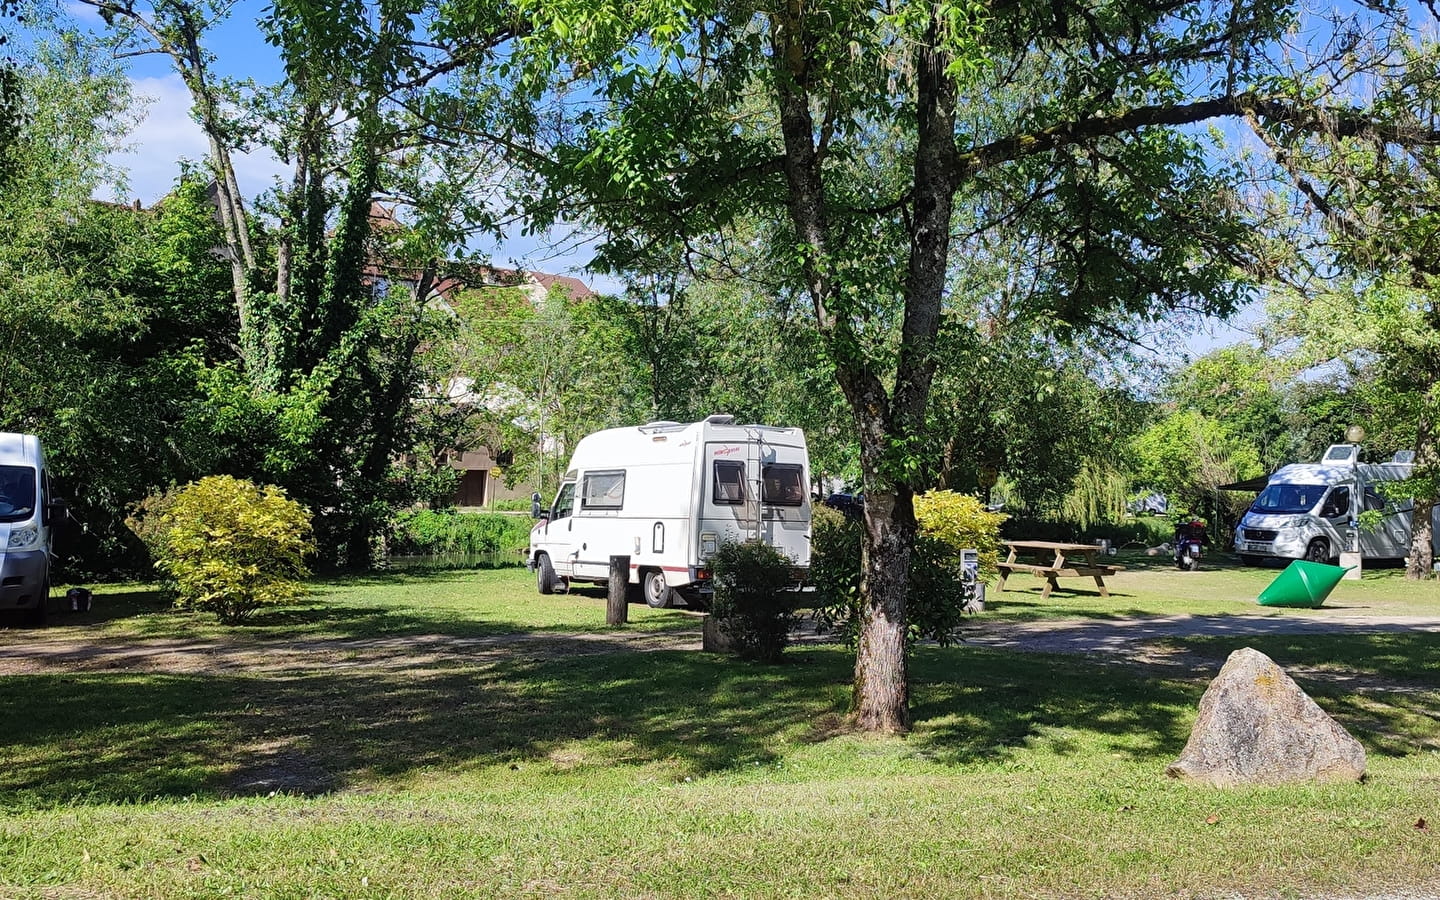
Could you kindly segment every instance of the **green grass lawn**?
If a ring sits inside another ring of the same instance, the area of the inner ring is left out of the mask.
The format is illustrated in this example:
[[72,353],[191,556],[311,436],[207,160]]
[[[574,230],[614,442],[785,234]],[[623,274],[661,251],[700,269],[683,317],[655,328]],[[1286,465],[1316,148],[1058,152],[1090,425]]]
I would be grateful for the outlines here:
[[[1246,567],[1233,555],[1216,553],[1204,557],[1199,572],[1178,571],[1167,556],[1151,557],[1135,553],[1115,557],[1125,570],[1105,579],[1112,597],[1101,598],[1092,578],[1060,578],[1059,589],[1043,602],[1039,597],[1044,580],[1024,574],[1011,576],[1003,593],[989,590],[987,615],[1023,619],[1053,617],[1102,617],[1128,615],[1223,614],[1294,615],[1296,610],[1279,611],[1256,607],[1255,598],[1281,571],[1283,566]],[[1319,615],[1395,615],[1440,616],[1440,581],[1406,582],[1402,568],[1367,568],[1359,581],[1342,580],[1326,601]]]
[[[91,632],[98,628],[105,635],[158,638],[192,637],[233,639],[249,641],[410,636],[438,634],[456,637],[480,637],[532,631],[570,633],[605,629],[605,588],[579,585],[573,594],[538,595],[532,574],[522,567],[487,570],[442,570],[318,579],[312,583],[310,595],[292,606],[257,611],[243,627],[220,626],[213,615],[173,611],[154,585],[135,584],[96,586],[93,612],[78,617],[60,616],[53,621],[61,632],[77,623]],[[641,604],[629,605],[629,630],[661,631],[699,627],[697,618],[685,609],[653,610]]]
[[[915,732],[903,740],[843,733],[853,657],[837,646],[792,647],[781,666],[758,666],[699,652],[515,653],[417,668],[321,666],[289,673],[156,674],[127,671],[6,676],[0,688],[0,897],[427,897],[598,896],[1115,897],[1352,896],[1440,885],[1440,648],[1433,634],[1267,636],[1247,642],[1300,670],[1403,681],[1395,690],[1297,674],[1303,685],[1368,747],[1370,773],[1364,784],[1215,791],[1168,782],[1162,771],[1182,750],[1204,682],[1078,658],[955,647],[919,649],[913,663]],[[522,630],[580,634],[603,628],[604,596],[539,597],[525,572],[500,571],[323,582],[311,602],[261,620],[258,639],[439,634],[467,637]],[[1154,568],[1109,601],[1056,595],[1047,614],[1214,611],[1268,577],[1249,571],[1184,573]],[[91,633],[117,640],[198,632],[219,641],[250,633],[160,611],[141,591],[99,593],[94,621],[0,633],[0,646]],[[1410,609],[1389,580],[1355,584],[1354,604]],[[634,628],[695,627],[693,616],[631,606]],[[1219,658],[1234,647],[1219,639],[1179,641],[1190,651]],[[1042,614],[1003,604],[993,616]]]

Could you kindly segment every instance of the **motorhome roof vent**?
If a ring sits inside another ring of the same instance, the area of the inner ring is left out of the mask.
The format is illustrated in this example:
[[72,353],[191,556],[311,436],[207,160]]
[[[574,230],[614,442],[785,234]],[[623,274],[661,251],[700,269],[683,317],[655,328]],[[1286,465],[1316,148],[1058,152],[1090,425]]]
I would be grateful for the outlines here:
[[705,422],[718,425],[729,425],[734,424],[734,416],[726,414],[716,414],[706,417]]
[[1351,444],[1336,444],[1328,448],[1322,459],[1322,463],[1352,463],[1358,461],[1359,446]]
[[1415,457],[1415,450],[1399,450],[1393,455],[1392,462],[1399,464],[1413,464]]

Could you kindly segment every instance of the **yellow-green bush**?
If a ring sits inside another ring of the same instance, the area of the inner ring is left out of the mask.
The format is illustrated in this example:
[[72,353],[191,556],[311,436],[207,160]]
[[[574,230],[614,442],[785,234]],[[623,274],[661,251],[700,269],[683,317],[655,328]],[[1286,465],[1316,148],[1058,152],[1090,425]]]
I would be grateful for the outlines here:
[[178,489],[161,514],[158,567],[174,579],[178,606],[215,612],[223,622],[236,623],[263,606],[284,603],[304,594],[305,557],[314,551],[309,512],[274,486],[261,487],[229,476],[210,476]]
[[921,534],[935,539],[954,551],[958,563],[958,554],[961,549],[978,549],[982,578],[997,573],[996,566],[1001,545],[1000,526],[1007,518],[1006,514],[987,511],[979,499],[973,496],[947,491],[934,491],[916,496],[914,502],[916,516]]

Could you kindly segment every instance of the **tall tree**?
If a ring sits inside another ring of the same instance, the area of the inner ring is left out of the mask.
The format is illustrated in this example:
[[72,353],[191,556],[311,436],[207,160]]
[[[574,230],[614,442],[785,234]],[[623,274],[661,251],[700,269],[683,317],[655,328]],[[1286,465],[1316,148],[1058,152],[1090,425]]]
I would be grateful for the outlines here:
[[[576,98],[575,131],[556,151],[556,210],[609,224],[615,236],[601,257],[620,268],[650,245],[723,230],[744,213],[768,216],[772,239],[790,260],[790,279],[810,301],[812,321],[853,415],[866,491],[863,628],[855,669],[854,718],[862,730],[903,731],[908,725],[905,575],[915,536],[913,497],[930,465],[921,455],[949,278],[966,264],[955,236],[1029,221],[1051,252],[1016,261],[1016,277],[1034,279],[1033,297],[1057,332],[1156,316],[1174,304],[1223,313],[1237,298],[1230,265],[1241,260],[1246,242],[1233,194],[1209,163],[1195,132],[1173,127],[1240,114],[1303,124],[1306,114],[1267,87],[1294,9],[1287,0],[1163,3],[1138,0],[1100,8],[1081,3],[962,4],[902,2],[685,3],[561,1],[521,5],[537,29],[526,43],[529,83],[563,84],[560,99]],[[883,165],[898,152],[904,166]]]
[[135,110],[127,81],[102,48],[73,32],[37,28],[26,50],[22,90],[24,117],[10,156],[13,165],[0,212],[0,430],[39,433],[63,490],[86,527],[85,536],[63,548],[87,573],[134,564],[124,522],[126,507],[155,486],[205,473],[219,452],[207,430],[195,379],[207,364],[223,358],[234,341],[225,267],[212,253],[219,237],[202,182],[182,181],[165,203],[146,211],[90,199],[121,187],[102,159],[119,146]]
[[[1251,117],[1252,130],[1273,150],[1278,165],[1291,179],[1298,214],[1317,225],[1324,241],[1298,254],[1287,275],[1296,292],[1280,296],[1272,308],[1272,321],[1281,334],[1300,337],[1300,357],[1310,364],[1336,363],[1370,370],[1389,419],[1405,423],[1415,455],[1413,475],[1406,486],[1414,495],[1412,539],[1407,578],[1429,577],[1433,560],[1432,510],[1440,503],[1440,257],[1436,243],[1440,233],[1440,76],[1440,43],[1401,27],[1348,35],[1347,49],[1386,61],[1373,82],[1355,88],[1321,69],[1292,72],[1288,80],[1294,92],[1331,97],[1333,109],[1305,129]],[[1377,114],[1373,122],[1355,115],[1352,108],[1366,102]]]
[[[396,457],[411,446],[425,376],[419,357],[438,323],[429,305],[445,266],[475,229],[493,229],[504,207],[487,143],[472,141],[463,129],[488,121],[489,91],[470,74],[475,64],[511,34],[507,20],[488,15],[467,18],[468,38],[460,43],[432,29],[435,5],[422,0],[377,0],[340,6],[289,0],[271,5],[263,30],[285,59],[288,82],[270,90],[218,80],[207,36],[232,5],[201,0],[84,0],[111,23],[120,52],[167,55],[190,91],[193,115],[209,141],[207,161],[229,269],[237,337],[232,359],[214,364],[203,382],[220,414],[214,423],[237,449],[219,464],[227,471],[282,484],[317,512],[316,534],[326,563],[368,564],[371,541],[406,482],[390,470]],[[248,210],[235,171],[235,154],[265,142],[294,167],[291,181],[253,211]]]

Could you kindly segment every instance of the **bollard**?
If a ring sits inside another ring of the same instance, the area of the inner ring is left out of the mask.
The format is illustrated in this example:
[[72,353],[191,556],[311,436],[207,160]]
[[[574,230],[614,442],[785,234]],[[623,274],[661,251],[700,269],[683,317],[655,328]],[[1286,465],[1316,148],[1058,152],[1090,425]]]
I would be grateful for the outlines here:
[[609,559],[609,576],[606,621],[607,626],[625,625],[628,620],[627,596],[629,579],[630,555],[612,555]]

